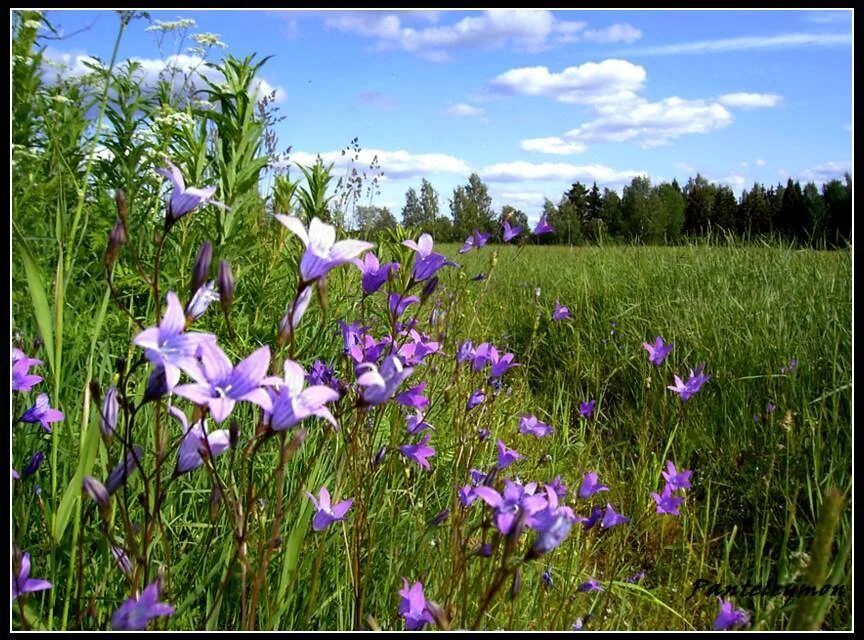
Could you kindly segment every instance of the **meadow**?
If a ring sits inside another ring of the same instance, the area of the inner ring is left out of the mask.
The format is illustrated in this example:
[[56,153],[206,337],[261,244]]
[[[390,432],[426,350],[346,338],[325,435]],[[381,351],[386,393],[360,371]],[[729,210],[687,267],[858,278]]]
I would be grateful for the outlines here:
[[[619,245],[584,247],[535,246],[543,227],[525,228],[513,239],[474,234],[465,245],[439,244],[419,230],[396,226],[367,243],[326,222],[335,191],[326,166],[305,167],[295,183],[278,178],[260,193],[265,123],[252,114],[249,59],[222,64],[227,84],[209,86],[217,112],[187,110],[172,119],[139,95],[133,108],[116,97],[135,90],[111,64],[100,72],[110,83],[54,88],[39,86],[39,61],[25,20],[16,31],[13,83],[12,340],[12,629],[322,630],[327,629],[708,630],[851,629],[852,345],[851,250],[803,250],[778,242],[694,241],[674,247]],[[108,115],[109,133],[92,133],[87,109]],[[163,118],[146,141],[132,134],[155,114]],[[96,156],[96,144],[116,149],[111,160]],[[77,89],[92,97],[92,104],[68,98]]]

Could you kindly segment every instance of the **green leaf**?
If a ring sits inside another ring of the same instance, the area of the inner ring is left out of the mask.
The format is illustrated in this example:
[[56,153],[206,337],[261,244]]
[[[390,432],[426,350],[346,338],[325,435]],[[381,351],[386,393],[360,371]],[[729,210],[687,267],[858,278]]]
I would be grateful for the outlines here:
[[33,256],[28,244],[13,220],[13,230],[15,237],[15,241],[23,262],[25,271],[28,288],[33,305],[34,313],[41,340],[45,346],[52,372],[56,375],[53,348],[54,342],[53,333],[52,312],[48,302],[44,279],[41,271]]

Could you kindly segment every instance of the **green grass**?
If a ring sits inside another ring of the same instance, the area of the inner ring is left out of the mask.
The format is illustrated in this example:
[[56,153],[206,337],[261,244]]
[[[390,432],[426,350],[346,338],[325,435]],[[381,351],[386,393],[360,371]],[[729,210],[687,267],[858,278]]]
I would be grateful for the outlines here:
[[[468,556],[466,577],[454,572],[481,539],[474,533],[464,545],[466,527],[479,522],[480,505],[463,512],[454,495],[473,465],[487,470],[495,463],[498,437],[526,457],[500,475],[548,483],[557,474],[575,492],[585,471],[596,470],[611,490],[592,499],[591,504],[610,502],[632,522],[603,532],[575,527],[560,549],[521,567],[522,592],[511,601],[509,578],[481,618],[481,628],[566,629],[580,616],[589,629],[709,629],[717,610],[716,598],[689,592],[697,578],[727,584],[803,581],[821,504],[831,488],[851,493],[851,257],[847,251],[824,253],[775,248],[693,246],[677,248],[489,248],[458,257],[465,270],[446,274],[436,295],[447,314],[438,327],[425,326],[431,301],[421,311],[421,328],[433,335],[445,329],[444,355],[431,357],[408,381],[429,380],[427,420],[434,425],[432,472],[423,472],[392,450],[406,442],[403,419],[394,405],[371,414],[377,427],[356,446],[310,422],[307,439],[287,465],[282,492],[285,517],[269,567],[254,625],[260,629],[349,628],[354,624],[353,535],[360,508],[356,503],[348,521],[317,534],[310,530],[311,506],[301,492],[327,485],[335,497],[365,502],[366,523],[362,555],[363,613],[384,629],[403,628],[396,612],[402,576],[424,582],[426,596],[450,610],[454,627],[470,627],[493,575],[492,559]],[[90,299],[95,312],[67,313],[60,404],[68,418],[56,431],[58,493],[51,495],[46,469],[16,486],[13,507],[16,541],[34,556],[33,576],[51,578],[55,589],[28,597],[30,625],[78,626],[76,590],[79,575],[69,531],[53,545],[47,523],[79,464],[81,402],[88,370],[105,386],[117,356],[137,356],[128,341],[137,330],[112,304],[95,351],[91,352],[92,321],[105,288],[96,278],[71,296],[70,305]],[[175,616],[156,622],[157,628],[240,628],[242,580],[224,501],[211,506],[212,479],[203,469],[175,481],[163,510],[164,531],[151,551],[151,580],[158,566],[166,571],[165,599],[178,608]],[[241,266],[232,323],[239,339],[226,340],[223,320],[211,309],[200,328],[214,331],[234,361],[272,339],[295,277],[284,253],[271,272]],[[128,592],[89,502],[85,502],[80,530],[82,565],[82,629],[103,629]],[[307,368],[317,356],[336,362],[340,347],[335,318],[359,319],[356,269],[344,267],[330,276],[326,322],[316,301],[303,321],[297,358]],[[465,337],[511,351],[522,365],[504,376],[511,389],[465,415],[465,399],[483,381],[480,374],[453,376],[453,355]],[[251,571],[273,520],[278,450],[276,439],[263,446],[251,469],[263,502],[250,521]],[[680,519],[656,514],[649,493],[663,488],[660,472],[668,458],[695,472]],[[752,613],[754,628],[787,628],[796,598],[736,597],[736,605]],[[843,509],[827,558],[834,582],[851,584],[844,549],[851,537],[849,507]],[[703,361],[712,380],[685,404],[664,387]],[[31,452],[52,442],[27,425],[17,425],[12,448],[19,470]],[[851,599],[841,597],[816,607],[827,629],[850,628]],[[531,412],[556,428],[554,436],[540,440],[517,434],[518,415]],[[676,346],[660,368],[651,365],[641,344],[658,335]],[[237,450],[216,460],[216,469],[226,482],[238,481],[246,469]],[[27,299],[17,295],[13,316],[18,330],[32,338],[37,328]],[[363,465],[360,485],[353,460],[384,445],[392,447],[382,466]],[[107,450],[99,443],[91,474],[104,479],[110,467]],[[253,411],[241,405],[236,412],[244,436],[252,435]],[[601,579],[605,593],[577,593],[576,587],[590,577]],[[570,308],[573,321],[550,321],[556,299]],[[594,420],[580,419],[579,401],[598,400]],[[438,528],[429,521],[446,506],[453,509],[449,520]],[[152,451],[153,431],[142,425],[139,444]],[[577,513],[588,515],[587,501],[567,498]],[[778,373],[794,356],[800,365],[792,375]],[[642,568],[648,576],[636,586],[625,579]],[[165,278],[163,292],[181,285],[185,277]],[[365,304],[366,313],[383,306],[381,293]],[[137,477],[129,483],[130,505],[142,484]],[[140,296],[134,313],[144,318],[148,298]],[[540,575],[549,566],[553,587],[542,587]],[[45,516],[31,491],[40,482]],[[493,435],[480,444],[474,433],[483,426]],[[478,283],[467,279],[482,269],[490,277]],[[92,405],[87,411],[92,429],[99,417]],[[154,415],[148,409],[138,423],[150,425]],[[124,536],[115,512],[112,534]],[[343,429],[351,429],[353,415],[343,415]],[[27,403],[16,398],[17,415]]]

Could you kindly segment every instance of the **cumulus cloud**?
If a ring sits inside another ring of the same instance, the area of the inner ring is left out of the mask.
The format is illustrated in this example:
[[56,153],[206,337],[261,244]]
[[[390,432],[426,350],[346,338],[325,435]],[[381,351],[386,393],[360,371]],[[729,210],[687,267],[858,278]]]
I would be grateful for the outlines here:
[[454,105],[453,105],[444,111],[444,114],[451,117],[476,117],[484,115],[484,109],[465,103],[459,103]]
[[493,198],[498,202],[505,204],[509,204],[518,208],[541,207],[546,199],[546,195],[542,192],[534,191],[503,191],[499,193],[493,193]]
[[514,68],[499,75],[489,83],[493,91],[508,95],[546,96],[567,103],[601,104],[634,98],[637,91],[641,90],[647,74],[644,68],[624,60],[608,59],[598,63],[590,62],[566,68],[560,72],[552,72],[544,66]]
[[[166,78],[172,80],[175,91],[182,92],[188,80],[200,89],[205,83],[198,76],[203,76],[216,83],[225,79],[218,70],[205,66],[205,60],[198,55],[178,54],[163,59],[143,58],[132,58],[117,65],[121,70],[129,60],[140,65],[134,76],[145,92],[153,90],[161,79]],[[44,55],[45,62],[42,71],[43,81],[50,84],[64,77],[79,77],[92,72],[87,64],[98,63],[96,59],[84,53],[69,53],[47,48]],[[259,98],[274,92],[276,102],[284,100],[287,96],[285,89],[280,86],[276,86],[259,76],[253,82],[253,90],[257,92]]]
[[761,159],[756,159],[755,163],[759,166],[764,166],[767,164],[765,160],[760,158]]
[[[375,157],[385,177],[394,179],[424,177],[430,174],[442,173],[466,176],[470,174],[470,166],[464,161],[454,156],[441,153],[417,154],[401,150],[362,149],[353,164],[359,168],[370,165]],[[353,156],[343,155],[341,151],[334,151],[317,154],[302,152],[291,152],[290,159],[292,163],[299,163],[307,166],[314,164],[319,155],[325,164],[334,163],[334,171],[350,167]]]
[[619,184],[630,180],[637,175],[648,175],[643,171],[635,171],[631,170],[619,171],[603,165],[577,165],[566,163],[531,163],[523,161],[516,161],[490,165],[480,169],[479,173],[482,178],[490,182],[549,181],[573,181],[577,180],[591,182],[595,181],[599,184]]
[[581,153],[585,151],[587,147],[583,144],[579,143],[568,142],[558,137],[547,137],[543,138],[521,139],[520,146],[523,150],[542,153],[558,155],[569,155]]
[[849,163],[843,162],[830,161],[825,163],[806,169],[798,173],[798,178],[802,183],[811,181],[818,184],[823,184],[835,179],[843,181],[845,173],[852,173]]
[[773,107],[779,104],[782,100],[782,96],[775,94],[752,93],[740,92],[722,95],[718,98],[718,102],[725,106],[742,108],[747,109],[769,107]]
[[657,46],[628,49],[616,52],[617,55],[628,55],[651,56],[700,54],[767,49],[844,46],[851,45],[851,33],[789,33],[770,36],[752,36],[722,39],[697,41]]
[[747,178],[741,175],[732,174],[724,177],[713,179],[709,177],[709,181],[722,185],[728,186],[737,196],[740,192],[746,188],[748,183]]
[[[586,31],[586,22],[561,20],[550,11],[542,10],[486,10],[477,15],[466,16],[451,24],[438,24],[439,12],[432,16],[419,16],[412,12],[342,12],[325,16],[325,27],[374,39],[379,50],[401,50],[415,53],[431,60],[439,62],[449,60],[449,52],[473,48],[493,49],[510,46],[527,51],[540,51],[556,45],[577,41],[584,32],[584,39],[599,42],[632,42],[641,37],[641,32],[628,24],[615,24],[605,28]],[[427,22],[435,22],[435,26],[407,26],[409,21],[425,17]]]

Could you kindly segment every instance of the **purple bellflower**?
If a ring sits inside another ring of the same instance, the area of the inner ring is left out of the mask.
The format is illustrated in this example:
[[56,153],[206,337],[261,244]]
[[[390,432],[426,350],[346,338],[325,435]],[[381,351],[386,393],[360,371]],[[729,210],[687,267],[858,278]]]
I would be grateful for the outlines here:
[[484,393],[481,389],[475,389],[472,393],[467,401],[466,406],[466,410],[470,410],[477,406],[485,401],[486,397]]
[[202,465],[206,456],[216,457],[230,447],[230,435],[227,429],[218,430],[208,434],[204,425],[204,418],[194,423],[190,429],[185,412],[173,406],[169,408],[169,413],[180,423],[184,436],[179,448],[176,470],[177,475],[189,472]]
[[343,501],[331,506],[331,498],[329,492],[326,487],[322,486],[319,491],[319,496],[317,500],[311,493],[306,492],[307,497],[311,500],[316,510],[315,516],[313,518],[313,530],[317,532],[325,529],[336,521],[345,520],[346,513],[353,504],[353,498]]
[[60,421],[64,419],[64,414],[60,411],[50,406],[49,396],[44,393],[38,395],[34,404],[30,408],[26,410],[19,420],[26,423],[39,423],[46,432],[51,433],[50,423]]
[[407,630],[414,631],[422,629],[425,625],[434,623],[434,619],[428,609],[427,603],[424,595],[422,582],[417,581],[410,587],[407,579],[403,577],[403,587],[399,592],[401,598],[398,610],[400,616],[404,618]]
[[192,187],[186,188],[184,179],[179,169],[171,162],[167,160],[168,168],[156,168],[155,170],[158,174],[171,181],[173,187],[169,202],[166,222],[167,226],[173,223],[202,204],[212,204],[228,210],[223,203],[213,200],[212,197],[216,190],[216,186],[201,188]]
[[40,376],[29,373],[30,367],[43,364],[42,360],[27,357],[19,348],[12,348],[12,391],[23,392],[30,391],[35,384],[37,384],[44,379]]
[[151,327],[140,332],[133,339],[133,343],[145,349],[145,357],[156,367],[163,367],[168,392],[172,391],[179,381],[181,369],[192,376],[199,368],[196,356],[199,346],[208,343],[215,343],[216,338],[212,334],[192,332],[184,333],[186,318],[176,293],[169,291],[166,296],[167,308],[158,327]]
[[390,273],[397,271],[400,267],[399,263],[393,262],[385,264],[380,264],[378,258],[374,253],[368,252],[363,256],[362,260],[358,258],[353,259],[352,263],[356,265],[360,270],[362,275],[361,280],[363,291],[365,295],[370,295],[378,291],[388,279]]
[[503,242],[509,242],[515,238],[521,233],[523,228],[519,225],[511,226],[507,220],[502,221],[503,231]]
[[505,480],[503,492],[500,494],[492,488],[487,486],[478,486],[473,489],[474,493],[495,510],[495,525],[503,535],[509,534],[520,511],[524,511],[528,517],[544,508],[547,504],[545,496],[540,495],[534,495],[526,492],[526,487],[509,480]]
[[615,512],[611,504],[607,503],[604,515],[601,524],[601,529],[607,529],[624,523],[630,522],[630,518]]
[[463,245],[459,250],[460,255],[473,249],[477,249],[477,250],[486,245],[490,237],[490,234],[480,232],[475,228],[470,236],[465,241]]
[[661,336],[657,336],[653,344],[650,344],[646,342],[643,343],[643,348],[645,348],[649,355],[649,361],[656,366],[661,365],[673,348],[674,344],[664,344],[664,340]]
[[373,243],[356,240],[348,240],[336,241],[336,227],[323,223],[318,217],[313,217],[309,225],[308,232],[299,217],[274,214],[278,221],[300,238],[306,248],[300,262],[300,274],[304,282],[310,282],[322,278],[331,270],[356,258],[364,251],[373,247]]
[[21,558],[18,575],[12,574],[12,585],[11,589],[12,593],[12,600],[16,599],[22,594],[45,590],[52,588],[52,584],[46,580],[30,578],[31,561],[29,552],[24,552]]
[[584,592],[601,592],[606,590],[601,586],[598,580],[594,578],[590,578],[589,580],[581,584],[577,587],[577,591]]
[[673,491],[681,489],[690,489],[691,487],[690,479],[692,474],[692,470],[687,470],[677,471],[675,464],[671,460],[667,460],[667,471],[661,471],[661,474]]
[[598,483],[598,473],[594,471],[584,473],[583,480],[578,492],[579,497],[585,499],[589,498],[599,492],[604,491],[609,491],[608,486]]
[[366,362],[360,364],[357,368],[359,375],[357,379],[357,384],[364,388],[361,394],[362,401],[368,405],[379,405],[391,398],[400,385],[414,370],[410,367],[404,368],[398,357],[391,355],[386,358],[379,369],[374,363]]
[[421,300],[416,296],[402,296],[395,292],[388,295],[388,304],[391,314],[397,318],[401,317],[409,305],[419,302]]
[[554,228],[547,222],[545,214],[542,214],[537,224],[533,230],[534,235],[540,235],[555,232]]
[[305,375],[303,368],[295,362],[287,358],[283,365],[283,378],[269,378],[264,381],[271,385],[269,392],[272,403],[270,414],[270,426],[275,431],[282,431],[292,428],[308,417],[315,416],[325,419],[338,430],[339,426],[332,414],[324,405],[339,399],[340,393],[327,385],[314,385],[304,389]]
[[499,469],[503,469],[515,462],[523,457],[518,451],[508,448],[503,441],[499,439],[497,442],[498,454],[498,458],[497,465]]
[[592,418],[595,408],[596,404],[596,400],[591,400],[587,402],[580,402],[579,411],[581,416],[587,420],[589,420]]
[[414,414],[406,417],[406,422],[407,432],[411,435],[416,435],[427,429],[435,431],[435,428],[424,420],[424,416],[418,409]]
[[175,610],[173,606],[160,601],[160,585],[158,579],[145,588],[138,598],[134,596],[125,601],[112,617],[112,630],[141,630],[145,629],[149,621],[154,618],[173,614]]
[[431,434],[427,432],[418,444],[403,445],[398,448],[402,454],[415,462],[421,467],[427,470],[431,469],[430,465],[427,458],[433,456],[437,453],[434,448],[428,446]]
[[549,435],[554,432],[553,427],[540,421],[535,415],[524,415],[520,417],[519,424],[519,432],[523,434],[528,434],[533,435],[539,438]]
[[679,509],[680,505],[684,502],[684,498],[673,495],[671,485],[667,483],[664,487],[662,495],[655,492],[650,493],[656,504],[656,513],[680,516]]
[[202,364],[198,369],[189,372],[197,383],[180,385],[175,388],[175,393],[201,406],[207,406],[217,424],[221,424],[232,412],[236,402],[245,401],[252,402],[268,412],[272,411],[272,402],[270,397],[262,387],[266,376],[270,358],[269,346],[262,347],[233,367],[228,357],[215,342],[204,342],[199,346],[198,353]]
[[678,375],[674,375],[675,385],[666,386],[667,388],[679,394],[681,401],[686,401],[700,390],[704,383],[711,379],[711,375],[704,375],[704,363],[698,366],[695,371],[690,368],[690,375],[685,384]]
[[566,306],[561,305],[559,301],[556,300],[555,304],[555,308],[553,312],[552,319],[554,321],[558,321],[568,319],[573,319],[570,315],[569,310]]
[[749,614],[743,610],[739,609],[735,609],[732,602],[718,597],[720,605],[720,610],[714,621],[713,630],[726,630],[747,624],[750,619]]

